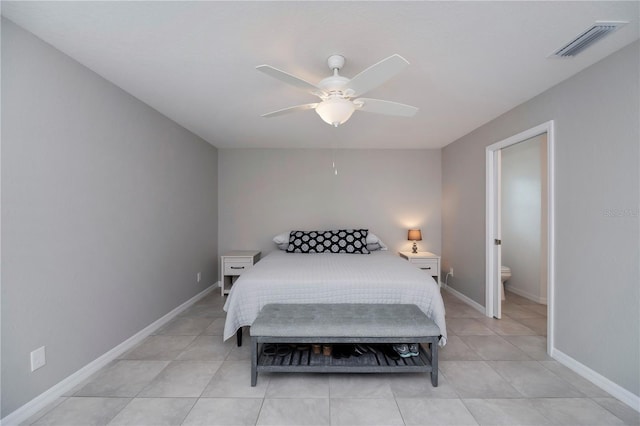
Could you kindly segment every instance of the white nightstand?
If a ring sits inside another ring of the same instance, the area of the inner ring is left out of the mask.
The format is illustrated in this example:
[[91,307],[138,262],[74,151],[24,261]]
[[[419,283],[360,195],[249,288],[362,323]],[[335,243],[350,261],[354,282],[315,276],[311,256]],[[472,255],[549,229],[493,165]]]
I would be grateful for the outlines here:
[[430,252],[420,252],[416,253],[408,252],[399,252],[400,256],[406,259],[411,263],[428,273],[435,278],[439,286],[440,284],[440,264],[441,260],[439,255],[434,254]]
[[251,268],[255,263],[259,261],[261,253],[260,251],[230,251],[221,256],[221,293],[223,296],[229,293],[231,286],[237,277],[241,275],[245,271]]

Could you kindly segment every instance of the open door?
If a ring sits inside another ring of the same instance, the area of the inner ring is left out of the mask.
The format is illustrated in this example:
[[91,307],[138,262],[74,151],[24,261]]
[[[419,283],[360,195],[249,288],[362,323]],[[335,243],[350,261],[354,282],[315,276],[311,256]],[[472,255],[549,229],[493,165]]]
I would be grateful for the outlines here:
[[501,223],[501,150],[507,147],[546,133],[547,137],[546,146],[546,237],[547,315],[547,350],[549,354],[554,345],[554,315],[555,261],[554,244],[555,238],[554,219],[554,122],[552,120],[491,145],[486,148],[486,243],[485,247],[486,261],[485,314],[489,317],[501,318],[502,314],[501,285],[501,238],[502,234]]
[[491,170],[491,177],[487,176],[487,189],[491,192],[487,194],[487,261],[486,265],[487,275],[486,298],[486,315],[500,319],[502,314],[501,309],[501,295],[500,291],[495,291],[497,286],[501,285],[500,277],[501,265],[501,190],[501,153],[500,148],[492,151],[487,150],[487,171]]

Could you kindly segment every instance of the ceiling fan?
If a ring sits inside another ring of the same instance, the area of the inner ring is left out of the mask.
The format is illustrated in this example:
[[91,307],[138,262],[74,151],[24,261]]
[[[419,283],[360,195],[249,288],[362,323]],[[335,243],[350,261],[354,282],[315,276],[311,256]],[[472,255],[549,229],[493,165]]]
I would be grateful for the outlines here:
[[344,66],[345,58],[340,55],[333,55],[328,58],[327,63],[333,74],[316,84],[311,83],[268,65],[259,65],[256,69],[270,76],[296,87],[304,90],[320,98],[320,102],[294,106],[263,114],[262,117],[273,117],[294,112],[314,109],[325,122],[336,127],[347,121],[356,110],[393,116],[411,117],[416,114],[418,108],[400,103],[376,99],[357,97],[384,83],[405,68],[409,63],[401,55],[395,54],[362,71],[352,79],[339,75],[339,70]]

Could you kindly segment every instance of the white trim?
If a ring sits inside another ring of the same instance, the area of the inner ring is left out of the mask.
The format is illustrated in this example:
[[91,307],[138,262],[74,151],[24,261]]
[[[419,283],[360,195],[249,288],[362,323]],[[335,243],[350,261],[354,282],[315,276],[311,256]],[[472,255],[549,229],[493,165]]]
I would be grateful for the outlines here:
[[550,355],[560,363],[567,367],[621,401],[636,411],[640,413],[640,396],[636,395],[593,370],[566,354],[555,348],[553,348]]
[[482,313],[486,312],[485,311],[485,307],[463,294],[454,289],[449,286],[445,286],[444,289],[449,292],[454,296],[461,300],[475,309]]
[[507,285],[505,289],[505,290],[533,301],[540,304],[547,304],[547,299],[536,295],[531,294],[528,292],[524,290],[508,285]]
[[145,338],[164,325],[196,302],[215,289],[215,284],[210,286],[126,340],[91,362],[56,384],[44,392],[0,420],[0,425],[7,426],[17,425],[23,422],[50,404],[115,359],[120,355],[133,347],[139,343]]
[[496,219],[497,209],[495,204],[496,196],[496,156],[500,149],[504,148],[542,134],[547,133],[547,196],[548,200],[547,207],[547,256],[548,260],[547,265],[547,352],[551,355],[555,340],[554,331],[555,311],[554,306],[555,284],[555,171],[555,161],[554,157],[555,147],[554,121],[551,120],[486,147],[486,225],[485,248],[486,260],[485,315],[492,318],[497,310],[493,299],[498,293],[500,282],[498,270],[493,268],[497,261],[493,243],[494,238],[501,238],[496,231]]

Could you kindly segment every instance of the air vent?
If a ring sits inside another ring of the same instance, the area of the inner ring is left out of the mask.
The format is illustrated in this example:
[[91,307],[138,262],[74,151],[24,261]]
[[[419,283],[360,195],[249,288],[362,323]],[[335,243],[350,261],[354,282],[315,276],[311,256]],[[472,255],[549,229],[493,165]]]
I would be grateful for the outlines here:
[[594,25],[582,33],[577,37],[553,53],[553,55],[561,57],[568,57],[575,56],[599,40],[615,31],[622,26],[628,23],[623,21],[597,21]]

